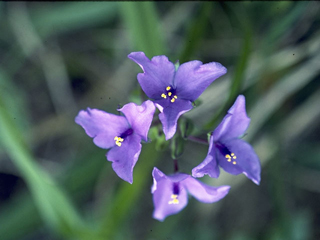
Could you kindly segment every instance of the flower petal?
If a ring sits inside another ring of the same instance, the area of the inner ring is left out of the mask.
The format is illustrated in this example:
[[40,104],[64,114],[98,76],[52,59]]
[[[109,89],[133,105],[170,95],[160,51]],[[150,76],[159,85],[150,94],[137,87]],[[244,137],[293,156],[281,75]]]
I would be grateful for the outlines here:
[[202,177],[206,174],[213,178],[218,178],[220,174],[220,170],[216,159],[215,151],[213,141],[213,137],[211,136],[210,140],[208,153],[206,157],[203,161],[203,162],[199,164],[199,165],[192,169],[192,176],[198,178]]
[[126,137],[124,141],[120,147],[116,146],[109,150],[107,154],[107,160],[113,162],[112,167],[119,177],[128,182],[132,184],[133,180],[133,169],[137,161],[140,154],[141,148],[141,143],[140,145],[141,137],[137,135],[131,135],[127,137]]
[[178,118],[184,113],[192,109],[193,107],[191,102],[186,100],[178,99],[173,103],[172,103],[167,99],[162,99],[164,100],[159,100],[155,101],[156,105],[161,113],[159,114],[159,118],[163,126],[163,130],[166,137],[166,141],[173,137],[176,131]]
[[243,134],[244,134],[250,123],[250,118],[247,117],[245,106],[245,98],[243,95],[239,95],[236,100],[232,107],[229,109],[228,113],[224,118],[217,128],[214,130],[213,135],[215,141],[222,141],[226,142],[230,139],[237,138]]
[[188,201],[187,194],[186,190],[182,187],[180,187],[179,195],[177,197],[178,203],[176,204],[169,203],[174,199],[172,198],[173,194],[173,184],[174,184],[170,179],[166,178],[162,178],[157,183],[156,187],[153,192],[153,199],[155,210],[154,208],[153,217],[158,220],[162,221],[168,216],[179,212],[186,206]]
[[120,109],[117,111],[121,111],[125,115],[135,134],[138,134],[144,141],[148,140],[147,136],[153,117],[153,115],[155,111],[155,107],[153,102],[149,100],[148,100],[144,102],[139,106],[134,103],[129,103],[125,105]]
[[94,138],[94,142],[98,147],[106,149],[113,147],[115,144],[114,137],[119,135],[126,130],[129,126],[127,121],[125,117],[112,114],[96,109],[92,109],[88,108],[87,110],[81,110],[75,119],[76,123],[83,127],[87,135]]
[[[226,161],[228,160],[219,152],[221,151],[216,150],[217,158],[220,166],[227,172],[231,174],[236,175],[243,173],[256,184],[259,185],[260,181],[261,165],[258,157],[253,148],[246,142],[240,139],[235,139],[223,144],[237,157],[230,162]],[[234,164],[233,162],[237,162]]]
[[[154,167],[152,174],[154,181],[155,184],[155,186],[158,181],[159,181],[164,178],[168,178],[167,177],[163,172],[158,169],[159,168]],[[153,191],[152,189],[152,194],[154,190],[156,190],[156,188],[156,186],[152,187],[153,188],[155,188]]]
[[231,186],[224,186],[216,187],[210,186],[199,181],[189,176],[189,177],[181,182],[188,192],[192,195],[198,200],[202,202],[209,203],[215,202],[218,201],[227,195],[229,191],[230,187]]
[[140,85],[143,90],[149,98],[156,99],[161,99],[161,94],[165,92],[166,87],[172,85],[175,72],[174,64],[169,61],[167,57],[163,55],[161,56],[157,56],[153,57],[150,61],[143,52],[133,52],[128,55],[128,58],[132,60],[138,64],[142,69],[145,73],[139,73],[137,77]]
[[227,72],[227,69],[219,63],[215,62],[208,63],[203,65],[202,62],[196,60],[194,61],[187,62],[179,66],[174,79],[174,87],[176,87],[176,93],[178,97],[184,99],[192,101],[196,100],[201,94],[214,80],[223,75]]

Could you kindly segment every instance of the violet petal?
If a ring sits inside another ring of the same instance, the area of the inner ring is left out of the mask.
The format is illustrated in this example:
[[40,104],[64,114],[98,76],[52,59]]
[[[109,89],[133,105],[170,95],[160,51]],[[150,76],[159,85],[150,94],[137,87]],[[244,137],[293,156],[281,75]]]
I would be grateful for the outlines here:
[[189,177],[181,182],[188,192],[198,200],[202,202],[209,203],[215,202],[218,201],[227,195],[229,191],[230,187],[231,186],[224,186],[216,187],[210,186],[199,181],[189,176]]
[[206,174],[213,178],[218,178],[220,174],[220,170],[216,159],[215,148],[213,142],[213,137],[211,136],[209,145],[209,149],[206,157],[203,161],[203,162],[199,164],[199,165],[192,169],[192,176],[198,178],[202,177]]
[[75,122],[84,128],[85,131],[88,136],[92,137],[95,144],[96,145],[101,148],[107,149],[115,146],[114,137],[119,136],[123,132],[129,127],[128,123],[125,117],[112,114],[96,109],[92,109],[88,108],[87,110],[81,110],[75,119]]
[[125,115],[135,134],[138,134],[144,141],[148,140],[147,136],[149,135],[148,134],[155,110],[155,107],[153,102],[149,100],[148,100],[144,102],[139,106],[134,103],[129,103],[125,105],[120,109],[117,111],[121,111]]
[[140,154],[141,148],[141,143],[140,145],[141,137],[139,136],[134,134],[125,138],[120,147],[115,145],[112,149],[111,148],[107,154],[107,160],[113,162],[112,167],[119,177],[128,182],[132,184],[133,180],[133,169],[137,161]]
[[162,99],[164,100],[159,100],[155,101],[156,105],[161,113],[159,114],[159,118],[163,126],[163,130],[166,137],[166,141],[173,137],[176,131],[178,118],[184,113],[187,112],[193,108],[192,104],[190,101],[179,99],[172,103],[166,99]]
[[187,62],[179,66],[174,79],[174,86],[177,87],[177,94],[178,98],[186,99],[192,101],[196,100],[201,94],[214,80],[223,75],[227,72],[227,69],[219,63],[215,62],[204,64],[199,61],[195,60],[193,61]]
[[218,161],[220,166],[227,172],[231,174],[237,175],[238,174],[243,173],[256,184],[259,185],[260,181],[261,165],[258,157],[251,145],[244,141],[240,139],[235,139],[222,144],[224,144],[228,148],[230,152],[234,154],[236,158],[231,157],[231,161],[229,162],[226,157],[222,155],[218,149],[216,151]]
[[171,202],[174,200],[173,185],[174,183],[168,178],[164,177],[157,181],[156,186],[153,186],[153,196],[154,208],[153,217],[159,221],[163,221],[167,216],[178,213],[179,212],[186,206],[188,201],[187,194],[186,190],[184,188],[180,187],[179,191],[179,195],[175,197],[178,201],[179,202],[175,204]]
[[230,139],[237,138],[243,134],[244,134],[250,123],[250,118],[247,117],[245,106],[245,98],[243,95],[239,95],[236,100],[232,107],[229,109],[228,113],[224,118],[217,128],[214,130],[213,135],[215,141],[222,141],[226,142]]
[[175,72],[175,68],[174,64],[169,61],[167,57],[163,55],[154,57],[150,60],[143,52],[133,52],[128,55],[128,58],[132,60],[138,64],[142,69],[145,73],[139,73],[137,76],[140,85],[143,90],[149,98],[156,99],[161,99],[161,94],[165,92],[166,87],[172,85]]

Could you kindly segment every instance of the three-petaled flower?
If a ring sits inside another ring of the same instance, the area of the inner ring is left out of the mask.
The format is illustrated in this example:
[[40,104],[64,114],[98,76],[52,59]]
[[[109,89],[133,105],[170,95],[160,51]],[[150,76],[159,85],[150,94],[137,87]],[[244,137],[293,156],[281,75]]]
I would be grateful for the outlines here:
[[261,166],[258,157],[252,147],[248,143],[238,138],[244,134],[249,125],[251,119],[247,117],[245,106],[245,97],[241,94],[236,100],[233,106],[229,109],[228,113],[224,118],[220,124],[211,134],[208,153],[203,162],[192,170],[192,177],[201,177],[207,174],[211,177],[218,178],[220,173],[219,166],[220,166],[227,172],[231,174],[236,175],[243,173],[256,184],[260,184],[260,178]]
[[196,60],[184,63],[175,70],[175,65],[165,56],[156,56],[149,60],[143,52],[134,52],[128,55],[128,57],[139,65],[145,73],[139,73],[137,77],[141,87],[148,97],[152,98],[160,112],[159,118],[163,126],[163,130],[167,140],[173,137],[176,131],[178,118],[184,113],[192,109],[193,107],[192,102],[196,100],[201,94],[213,81],[227,72],[226,68],[219,63],[215,62],[204,64],[201,62]]
[[139,106],[133,103],[126,104],[120,109],[117,110],[121,112],[126,116],[120,116],[112,114],[96,109],[89,109],[80,111],[75,120],[77,124],[81,125],[89,136],[93,138],[94,144],[101,148],[107,149],[111,148],[106,155],[108,160],[112,162],[112,167],[119,177],[128,182],[133,183],[133,169],[139,157],[141,149],[141,140],[147,141],[148,139],[147,135],[151,124],[155,109],[155,107],[152,101],[147,100]]
[[166,175],[156,168],[155,167],[152,174],[154,182],[152,188],[154,207],[153,217],[158,220],[162,221],[168,216],[180,212],[187,204],[188,200],[187,191],[198,200],[205,203],[210,203],[218,201],[227,195],[228,191],[229,193],[230,186],[226,186],[214,187],[207,185],[195,179],[189,175],[182,173],[176,173],[170,176],[166,176]]

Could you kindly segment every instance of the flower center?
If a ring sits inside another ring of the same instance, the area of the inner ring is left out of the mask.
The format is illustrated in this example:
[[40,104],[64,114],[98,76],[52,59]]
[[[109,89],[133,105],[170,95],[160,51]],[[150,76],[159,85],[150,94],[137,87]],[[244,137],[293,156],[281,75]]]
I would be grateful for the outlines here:
[[179,188],[179,183],[173,183],[173,194],[171,196],[172,201],[171,199],[168,203],[169,204],[179,204],[178,196],[180,191]]
[[128,129],[119,136],[117,136],[114,138],[115,142],[116,145],[120,147],[124,141],[127,136],[132,135],[133,131],[133,130],[134,129],[130,128]]
[[175,102],[176,98],[177,99],[176,91],[173,87],[172,89],[172,86],[167,86],[166,88],[166,92],[161,94],[161,97],[165,99],[168,97],[172,103]]
[[230,151],[227,147],[219,142],[215,142],[215,145],[218,150],[219,150],[222,155],[224,155],[227,160],[227,161],[231,163],[232,162],[235,166],[236,162],[235,159],[237,158],[235,154]]

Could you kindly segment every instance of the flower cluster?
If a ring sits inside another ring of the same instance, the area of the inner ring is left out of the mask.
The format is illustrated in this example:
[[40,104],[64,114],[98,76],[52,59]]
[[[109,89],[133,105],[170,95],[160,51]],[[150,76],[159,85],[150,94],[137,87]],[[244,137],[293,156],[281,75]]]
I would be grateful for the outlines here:
[[[105,157],[112,162],[112,167],[118,176],[129,183],[133,184],[133,169],[139,157],[141,149],[141,140],[148,142],[148,134],[156,107],[159,111],[159,117],[166,140],[170,140],[175,135],[179,116],[193,108],[193,103],[212,82],[227,72],[226,68],[219,63],[213,62],[205,64],[196,60],[185,63],[177,67],[164,56],[155,56],[151,60],[142,52],[133,52],[127,56],[142,68],[143,72],[138,74],[137,79],[142,89],[151,100],[147,100],[140,105],[129,103],[117,110],[123,115],[115,115],[96,109],[81,110],[74,121],[83,127],[88,136],[92,137],[95,144],[101,148],[110,149]],[[204,161],[192,170],[192,176],[179,172],[176,165],[177,171],[172,175],[167,176],[155,167],[152,173],[153,179],[152,193],[155,210],[152,216],[162,222],[167,216],[180,212],[188,203],[188,193],[201,202],[210,203],[218,201],[228,194],[230,186],[211,187],[195,179],[207,175],[214,178],[218,178],[220,173],[219,166],[232,175],[244,174],[255,183],[259,185],[261,167],[258,157],[251,146],[240,138],[245,132],[251,122],[246,113],[244,96],[240,95],[217,128],[211,134],[208,153]]]

